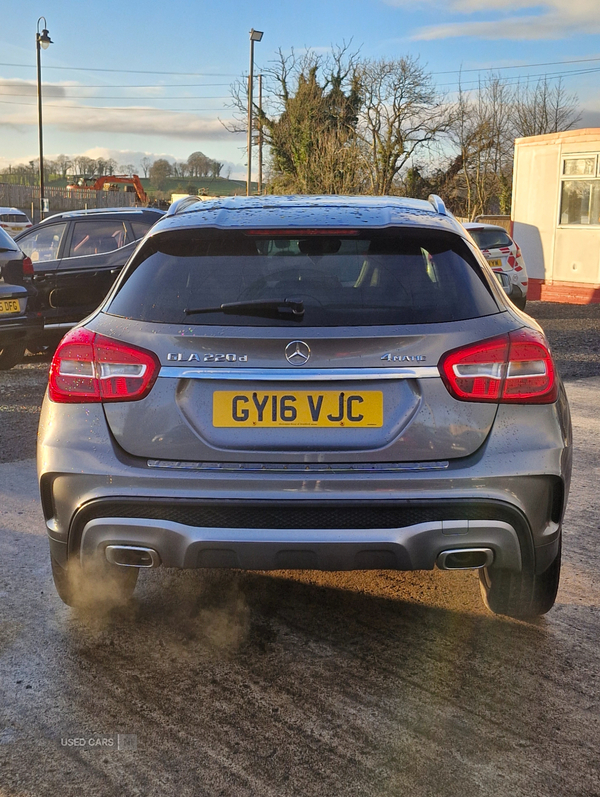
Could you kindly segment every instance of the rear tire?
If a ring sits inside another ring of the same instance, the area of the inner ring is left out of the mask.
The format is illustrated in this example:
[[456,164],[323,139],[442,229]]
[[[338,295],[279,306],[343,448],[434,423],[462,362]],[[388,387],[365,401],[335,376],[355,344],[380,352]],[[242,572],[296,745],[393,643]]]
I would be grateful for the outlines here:
[[111,608],[124,604],[130,599],[135,589],[139,573],[138,568],[117,566],[99,557],[83,565],[75,558],[69,560],[67,568],[63,568],[53,556],[51,556],[52,575],[57,593],[66,605],[77,608],[90,609],[100,606]]
[[11,344],[0,349],[0,370],[8,370],[20,362],[24,358],[25,352],[25,346],[21,344]]
[[557,555],[545,572],[536,575],[530,567],[524,567],[520,573],[504,569],[484,568],[480,571],[480,587],[483,600],[488,609],[496,614],[522,619],[535,618],[548,612],[554,605],[559,585],[561,564],[561,543]]

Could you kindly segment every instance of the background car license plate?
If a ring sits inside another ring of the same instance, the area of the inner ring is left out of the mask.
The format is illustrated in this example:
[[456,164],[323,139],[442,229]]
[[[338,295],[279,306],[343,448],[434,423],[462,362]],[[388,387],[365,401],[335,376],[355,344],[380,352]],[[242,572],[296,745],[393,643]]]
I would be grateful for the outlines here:
[[489,259],[488,262],[489,266],[494,269],[495,268],[501,268],[502,266],[502,260],[500,259]]
[[379,391],[281,391],[274,392],[261,391],[215,391],[213,395],[213,427],[381,427],[383,423],[383,394]]
[[0,300],[0,315],[3,315],[16,313],[20,313],[21,309],[19,300],[13,299],[9,299],[7,300]]

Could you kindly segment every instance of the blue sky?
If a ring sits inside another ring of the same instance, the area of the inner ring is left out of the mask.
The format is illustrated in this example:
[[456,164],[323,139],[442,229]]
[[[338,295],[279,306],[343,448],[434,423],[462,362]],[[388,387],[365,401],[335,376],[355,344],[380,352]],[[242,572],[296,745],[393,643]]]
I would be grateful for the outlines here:
[[[61,153],[114,157],[120,163],[137,163],[143,154],[184,159],[196,149],[227,163],[234,175],[243,176],[244,138],[228,133],[219,121],[232,117],[228,104],[229,84],[248,69],[248,30],[253,27],[266,33],[255,49],[257,70],[273,59],[277,50],[325,49],[348,40],[367,57],[420,56],[444,91],[456,89],[457,70],[482,69],[596,58],[593,62],[510,68],[502,73],[513,76],[565,73],[565,87],[577,93],[585,110],[584,124],[600,125],[600,0],[268,0],[220,0],[216,2],[173,0],[107,0],[92,5],[70,0],[35,2],[28,0],[3,0],[0,33],[0,166],[37,157],[37,121],[35,101],[35,33],[38,16],[45,15],[54,44],[43,53],[45,151],[49,158]],[[478,79],[478,72],[463,72],[463,81]],[[592,68],[599,71],[575,74]]]

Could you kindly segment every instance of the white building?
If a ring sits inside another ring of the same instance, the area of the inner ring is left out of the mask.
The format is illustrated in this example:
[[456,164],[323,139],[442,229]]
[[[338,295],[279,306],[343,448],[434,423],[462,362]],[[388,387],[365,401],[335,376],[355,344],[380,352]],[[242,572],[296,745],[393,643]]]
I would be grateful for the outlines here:
[[523,252],[530,280],[527,298],[587,304],[600,301],[600,128],[590,128],[516,139],[515,146],[512,209],[512,225],[514,238]]

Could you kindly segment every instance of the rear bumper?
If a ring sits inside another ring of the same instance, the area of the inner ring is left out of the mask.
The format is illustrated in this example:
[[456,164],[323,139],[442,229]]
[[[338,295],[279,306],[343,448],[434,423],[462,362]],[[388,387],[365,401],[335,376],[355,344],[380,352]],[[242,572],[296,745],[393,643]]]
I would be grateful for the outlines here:
[[511,524],[497,520],[426,522],[396,529],[289,529],[194,527],[169,521],[134,518],[97,518],[86,523],[82,530],[79,554],[82,559],[105,553],[108,545],[138,546],[153,549],[158,555],[157,561],[169,567],[187,568],[208,567],[225,567],[262,570],[295,569],[344,570],[390,569],[401,570],[432,569],[441,553],[449,550],[481,547],[492,549],[496,566],[516,570],[521,570],[521,545],[516,531]]
[[156,553],[156,563],[179,568],[222,567],[264,570],[294,569],[345,570],[391,569],[396,570],[433,569],[441,552],[478,548],[491,549],[495,566],[519,571],[524,561],[543,570],[555,555],[560,527],[556,522],[547,530],[547,543],[536,551],[530,526],[523,513],[506,502],[456,499],[420,501],[377,500],[366,501],[263,501],[147,498],[142,503],[138,498],[121,498],[92,499],[75,513],[66,541],[49,530],[52,555],[62,565],[71,557],[85,558],[105,555],[107,546],[131,546],[147,548]]

